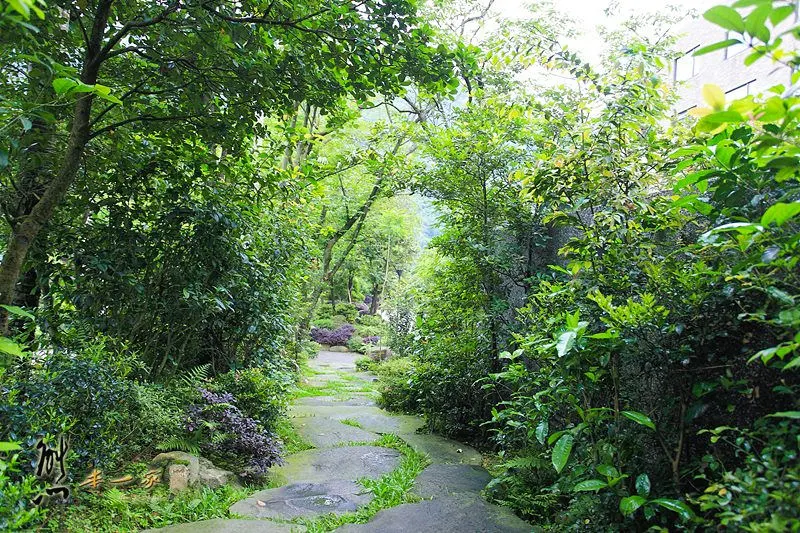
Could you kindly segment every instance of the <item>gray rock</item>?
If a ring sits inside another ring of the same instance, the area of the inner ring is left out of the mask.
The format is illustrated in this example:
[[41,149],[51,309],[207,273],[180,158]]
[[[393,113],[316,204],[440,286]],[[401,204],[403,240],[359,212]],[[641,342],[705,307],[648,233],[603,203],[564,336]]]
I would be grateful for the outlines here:
[[200,468],[195,483],[212,488],[216,488],[225,485],[241,486],[237,476],[232,472],[215,467],[211,461],[201,457],[199,461]]
[[298,434],[317,448],[332,447],[351,442],[371,442],[379,438],[377,434],[352,426],[343,424],[337,420],[319,417],[292,418],[291,422]]
[[332,369],[336,370],[355,371],[355,362],[360,356],[359,354],[328,351],[322,350],[317,356],[309,361],[309,366],[315,370],[328,370]]
[[191,478],[190,473],[190,469],[188,465],[178,464],[170,464],[166,471],[166,475],[169,486],[169,490],[174,493],[176,493],[186,489],[189,487]]
[[353,481],[363,477],[375,479],[395,469],[400,461],[400,453],[394,450],[375,446],[357,446],[307,450],[288,456],[284,465],[272,468],[269,473],[279,480],[285,480],[291,482],[299,482],[320,483],[336,479],[341,479]]
[[178,524],[156,529],[148,529],[141,533],[149,533],[158,532],[167,533],[301,533],[307,531],[304,526],[293,524],[281,524],[264,520],[218,519],[210,519],[197,522]]
[[392,357],[393,353],[391,349],[386,347],[381,347],[377,348],[372,348],[368,350],[367,354],[372,360],[377,361],[383,361],[388,359]]
[[231,513],[258,518],[289,520],[300,517],[312,518],[333,513],[337,515],[355,511],[361,506],[368,504],[374,496],[354,481],[332,480],[324,483],[295,483],[278,488],[261,491],[244,500],[235,503],[230,509]]
[[175,451],[157,455],[150,463],[155,467],[164,467],[165,479],[172,492],[178,492],[190,486],[206,486],[214,488],[227,484],[239,486],[238,477],[232,472],[215,467],[211,461],[188,453]]
[[412,504],[405,504],[381,511],[365,524],[349,524],[334,531],[338,533],[469,533],[475,532],[488,533],[530,533],[533,527],[519,518],[506,508],[490,504],[481,499],[478,495],[462,493]]
[[483,460],[482,455],[475,449],[459,442],[431,434],[400,434],[398,436],[407,442],[412,448],[421,453],[427,454],[433,463],[444,464],[464,464],[481,465]]
[[376,401],[365,394],[355,394],[348,398],[338,398],[331,396],[316,396],[301,398],[294,402],[296,406],[331,406],[335,407],[346,406],[376,406]]
[[415,479],[413,492],[423,498],[431,498],[445,496],[456,493],[480,493],[486,486],[491,479],[490,474],[483,468],[479,466],[463,464],[431,464]]
[[188,467],[190,477],[195,477],[198,475],[200,466],[199,459],[197,456],[185,452],[177,451],[173,451],[171,452],[161,453],[155,456],[151,461],[151,465],[155,467],[167,467],[172,464],[185,465]]

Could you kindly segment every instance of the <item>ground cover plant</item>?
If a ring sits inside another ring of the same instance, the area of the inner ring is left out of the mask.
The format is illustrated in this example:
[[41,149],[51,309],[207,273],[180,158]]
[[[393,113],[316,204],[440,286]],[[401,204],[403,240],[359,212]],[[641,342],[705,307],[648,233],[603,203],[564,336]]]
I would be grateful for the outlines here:
[[[509,507],[542,531],[800,531],[799,399],[800,341],[800,56],[791,43],[800,38],[796,1],[738,0],[702,13],[724,39],[692,51],[694,57],[739,48],[743,64],[768,63],[785,75],[783,85],[738,99],[709,83],[702,88],[703,105],[676,117],[674,25],[684,14],[673,10],[635,17],[602,35],[608,51],[596,67],[564,45],[575,30],[554,2],[536,2],[522,22],[503,19],[491,0],[379,1],[314,0],[163,2],[0,0],[0,501],[0,530],[135,530],[228,515],[229,504],[273,483],[268,470],[287,454],[311,448],[287,422],[289,400],[311,396],[376,395],[382,408],[425,415],[426,430],[461,439],[486,452],[493,476],[485,497]],[[413,500],[407,489],[427,461],[395,436],[385,435],[378,444],[402,451],[400,469],[363,485],[377,497],[359,512],[306,523],[311,532],[366,521],[379,510]],[[202,456],[237,474],[244,487],[194,488],[175,494],[147,477],[155,454],[178,450]],[[344,374],[315,387],[305,362],[324,346],[363,353],[357,367],[379,375],[377,386]],[[133,485],[109,486],[130,475]]]

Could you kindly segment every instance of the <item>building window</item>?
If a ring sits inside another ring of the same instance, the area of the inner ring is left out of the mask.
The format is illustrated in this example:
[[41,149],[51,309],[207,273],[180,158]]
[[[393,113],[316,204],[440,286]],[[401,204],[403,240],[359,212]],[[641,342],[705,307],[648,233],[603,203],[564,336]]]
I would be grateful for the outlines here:
[[752,80],[748,82],[732,89],[726,92],[726,99],[730,101],[740,99],[750,95],[751,84],[756,80]]
[[696,73],[696,62],[693,53],[698,47],[694,47],[685,54],[675,60],[674,69],[674,79],[676,82],[685,81],[693,77]]
[[[725,51],[725,59],[730,58],[748,49],[748,45],[744,43],[740,43],[726,48]],[[736,38],[736,35],[731,35],[731,32],[726,32],[726,39]]]

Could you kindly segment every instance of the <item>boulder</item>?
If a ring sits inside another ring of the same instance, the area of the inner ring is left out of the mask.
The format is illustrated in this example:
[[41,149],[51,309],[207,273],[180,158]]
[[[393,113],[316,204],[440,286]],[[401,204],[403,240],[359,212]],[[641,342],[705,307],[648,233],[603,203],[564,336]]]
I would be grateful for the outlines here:
[[393,353],[391,349],[387,347],[377,347],[368,349],[367,355],[374,361],[384,361],[392,357]]
[[191,486],[206,486],[212,488],[216,488],[226,484],[239,485],[237,476],[232,472],[218,468],[209,460],[184,452],[175,451],[159,454],[151,461],[151,465],[156,468],[163,468],[165,481],[172,492],[179,492]]

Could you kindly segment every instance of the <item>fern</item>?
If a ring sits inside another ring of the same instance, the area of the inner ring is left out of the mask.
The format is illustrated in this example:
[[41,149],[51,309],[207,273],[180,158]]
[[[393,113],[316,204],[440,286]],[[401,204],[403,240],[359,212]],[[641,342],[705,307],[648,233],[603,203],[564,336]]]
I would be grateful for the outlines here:
[[191,439],[188,439],[183,437],[171,436],[170,438],[157,444],[156,449],[160,451],[180,451],[196,455],[200,455],[200,448],[198,443]]
[[511,459],[503,463],[502,466],[507,469],[518,469],[529,470],[538,468],[541,464],[540,458],[536,456],[519,456]]
[[207,363],[205,364],[199,365],[187,371],[182,375],[180,377],[180,381],[185,385],[189,387],[197,388],[201,386],[203,382],[208,380],[210,375],[211,365]]

